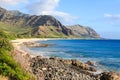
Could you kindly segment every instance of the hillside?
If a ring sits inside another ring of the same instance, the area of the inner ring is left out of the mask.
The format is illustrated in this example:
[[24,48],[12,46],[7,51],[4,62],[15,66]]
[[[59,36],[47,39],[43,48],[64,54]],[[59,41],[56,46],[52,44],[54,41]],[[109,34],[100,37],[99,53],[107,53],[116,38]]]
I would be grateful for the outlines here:
[[[3,8],[0,8],[0,28],[1,30],[5,30],[14,34],[16,34],[17,37],[53,37],[57,38],[60,37],[58,38],[65,37],[63,38],[70,37],[75,37],[79,38],[77,37],[85,38],[83,37],[91,38],[98,38],[99,36],[96,37],[96,35],[98,35],[95,31],[90,28],[91,29],[85,28],[84,29],[88,32],[90,32],[94,34],[94,35],[91,36],[91,34],[83,35],[79,36],[78,34],[75,33],[81,33],[84,34],[83,29],[79,30],[76,32],[75,31],[74,29],[67,27],[60,23],[60,21],[59,21],[53,17],[49,15],[31,15],[22,13],[18,11],[10,11]],[[77,27],[73,27],[76,29],[77,31]],[[95,37],[94,36],[95,34]]]
[[9,40],[12,39],[13,39],[13,35],[10,34],[6,32],[2,31],[0,31],[0,80],[34,80],[33,75],[31,75],[31,74],[24,71],[22,67],[21,69],[21,65],[16,62],[13,57],[14,55],[14,49],[12,45]]
[[100,38],[100,36],[96,31],[89,27],[78,25],[75,25],[71,26],[67,26],[67,29],[68,27],[71,31],[72,29],[73,34],[79,37],[90,38]]

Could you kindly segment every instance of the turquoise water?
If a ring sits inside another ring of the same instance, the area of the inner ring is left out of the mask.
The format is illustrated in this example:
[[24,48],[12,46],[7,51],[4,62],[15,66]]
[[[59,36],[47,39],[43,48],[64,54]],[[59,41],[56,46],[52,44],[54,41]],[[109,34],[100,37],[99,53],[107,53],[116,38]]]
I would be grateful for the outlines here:
[[32,54],[37,55],[41,55],[50,57],[51,56],[56,56],[67,59],[77,59],[82,61],[85,62],[89,60],[95,62],[96,64],[96,66],[94,67],[104,70],[116,71],[120,72],[120,40],[48,40],[46,41],[38,41],[41,43],[53,44],[53,46],[45,47],[47,48],[31,48],[29,49],[35,53]]

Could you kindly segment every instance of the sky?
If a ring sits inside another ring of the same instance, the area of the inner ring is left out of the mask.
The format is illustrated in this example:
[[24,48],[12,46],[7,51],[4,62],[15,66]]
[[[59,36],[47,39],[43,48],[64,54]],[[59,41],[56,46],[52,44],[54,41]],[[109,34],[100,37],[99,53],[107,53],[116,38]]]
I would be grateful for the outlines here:
[[0,0],[0,6],[9,10],[18,10],[24,13],[35,15],[51,15],[55,17],[63,23],[61,24],[68,25],[72,25],[79,24],[84,26],[88,26],[92,28],[98,32],[101,36],[101,37],[105,38],[116,39],[120,39],[120,0]]

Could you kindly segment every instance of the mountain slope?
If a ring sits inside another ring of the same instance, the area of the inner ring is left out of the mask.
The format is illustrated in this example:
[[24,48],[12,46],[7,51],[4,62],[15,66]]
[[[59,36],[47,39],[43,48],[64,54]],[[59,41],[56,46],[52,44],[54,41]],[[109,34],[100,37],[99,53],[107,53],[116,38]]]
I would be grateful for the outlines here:
[[[41,34],[41,33],[43,29],[42,30],[40,29],[46,27],[45,28],[44,31],[47,27],[47,30],[50,30],[48,31],[52,33],[48,33],[48,34],[52,34],[48,36],[50,37],[51,35],[56,35],[51,37],[59,37],[61,33],[61,37],[63,37],[73,35],[71,30],[70,30],[60,23],[58,20],[51,16],[47,15],[39,15],[41,16],[32,15],[24,14],[18,11],[9,11],[2,8],[0,8],[0,27],[1,27],[0,29],[3,29],[8,31],[11,30],[11,32],[15,32],[15,34],[18,30],[18,33],[23,34],[23,35],[26,34],[34,36],[34,34],[38,36],[39,37],[44,36],[42,37],[46,37],[43,35],[47,35],[44,33]],[[51,27],[55,29],[53,30],[49,27],[53,26]],[[58,33],[58,35],[56,34],[54,33]],[[22,31],[23,33],[20,32]],[[41,25],[41,28],[40,27]],[[24,31],[25,30],[27,31]]]
[[[22,36],[23,37],[58,37],[56,38],[61,37],[86,37],[91,38],[89,37],[95,38],[96,38],[97,34],[95,31],[90,28],[89,29],[87,28],[83,28],[90,34],[81,35],[83,34],[80,35],[82,36],[78,35],[79,33],[83,33],[84,34],[84,31],[81,30],[83,30],[82,27],[80,31],[80,27],[78,31],[77,28],[78,27],[70,28],[71,27],[67,27],[60,23],[60,21],[59,21],[53,17],[49,15],[38,15],[40,16],[35,15],[31,15],[22,13],[18,11],[10,11],[3,8],[0,8],[0,28],[1,30],[5,30],[9,32],[13,33],[20,37]],[[74,30],[75,28],[77,29],[75,30]],[[94,35],[92,35],[93,33]],[[93,36],[95,35],[95,37]]]
[[67,28],[71,29],[74,35],[79,36],[77,37],[90,38],[100,38],[100,35],[94,30],[92,28],[79,25],[74,25],[72,26],[67,26]]

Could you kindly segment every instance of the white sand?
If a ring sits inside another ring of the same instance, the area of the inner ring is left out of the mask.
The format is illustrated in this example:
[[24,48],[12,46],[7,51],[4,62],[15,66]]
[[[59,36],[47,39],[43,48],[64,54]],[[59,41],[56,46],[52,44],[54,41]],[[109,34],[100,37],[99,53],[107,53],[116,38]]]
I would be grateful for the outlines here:
[[22,54],[23,55],[29,54],[30,55],[31,57],[35,57],[35,56],[30,54],[29,53],[28,51],[21,49],[24,47],[23,43],[26,42],[33,42],[40,41],[41,39],[41,41],[45,40],[49,40],[47,39],[35,38],[31,38],[29,39],[21,39],[11,40],[12,43],[14,47],[14,49],[20,51]]
[[[12,42],[13,45],[15,50],[17,50],[21,52],[23,56],[24,55],[28,54],[32,57],[35,57],[35,55],[30,54],[29,49],[28,51],[26,50],[21,49],[25,47],[26,46],[22,44],[25,42],[34,42],[39,41],[52,40],[56,40],[60,38],[25,38],[23,39],[18,39],[9,41]],[[40,56],[42,56],[41,54]]]
[[11,40],[12,43],[19,43],[20,44],[24,42],[31,42],[43,40],[48,40],[50,39],[40,38],[32,38],[28,39],[21,39]]

